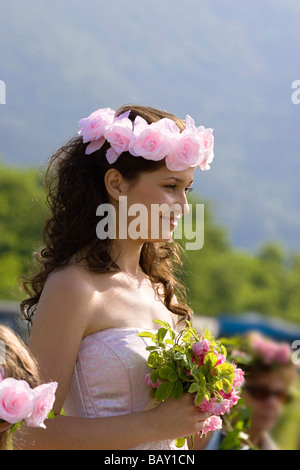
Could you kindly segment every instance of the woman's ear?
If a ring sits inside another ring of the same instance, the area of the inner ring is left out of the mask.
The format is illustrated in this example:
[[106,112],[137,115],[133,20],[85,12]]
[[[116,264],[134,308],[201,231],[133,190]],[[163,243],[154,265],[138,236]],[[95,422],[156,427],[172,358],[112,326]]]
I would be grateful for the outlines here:
[[129,187],[129,183],[125,181],[125,180],[119,171],[115,169],[109,169],[106,173],[104,177],[104,182],[106,186],[107,191],[110,197],[114,200],[118,201],[120,196],[122,195],[126,195]]

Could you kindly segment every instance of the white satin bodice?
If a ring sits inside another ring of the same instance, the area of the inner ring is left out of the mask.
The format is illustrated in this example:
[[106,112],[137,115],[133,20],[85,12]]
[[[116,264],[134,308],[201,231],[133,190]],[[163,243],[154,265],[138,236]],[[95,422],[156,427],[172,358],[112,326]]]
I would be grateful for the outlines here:
[[[104,417],[135,413],[144,410],[150,401],[149,386],[145,382],[145,376],[150,371],[147,362],[149,352],[145,348],[149,345],[153,344],[149,338],[138,337],[138,333],[145,330],[132,327],[121,327],[99,331],[83,338],[75,365],[69,390],[63,407],[66,415],[71,416],[90,418]],[[139,449],[164,450],[177,449],[172,440],[145,443],[133,449]]]

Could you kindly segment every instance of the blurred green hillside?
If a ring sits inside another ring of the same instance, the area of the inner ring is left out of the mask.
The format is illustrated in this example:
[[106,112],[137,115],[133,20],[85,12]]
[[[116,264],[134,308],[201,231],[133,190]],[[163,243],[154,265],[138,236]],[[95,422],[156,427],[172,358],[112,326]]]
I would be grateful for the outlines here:
[[[214,315],[222,312],[241,313],[250,310],[300,323],[300,254],[296,252],[287,253],[284,247],[271,242],[264,245],[255,254],[238,250],[229,243],[226,230],[215,222],[209,203],[205,203],[205,239],[203,249],[196,251],[186,251],[183,257],[183,270],[181,276],[188,288],[189,302],[195,313],[202,315]],[[33,252],[42,246],[42,230],[47,214],[47,208],[45,204],[45,193],[43,185],[44,170],[37,168],[18,168],[0,165],[0,300],[18,300],[23,297],[18,287],[18,277],[27,273],[32,259]],[[190,204],[204,201],[189,197]]]

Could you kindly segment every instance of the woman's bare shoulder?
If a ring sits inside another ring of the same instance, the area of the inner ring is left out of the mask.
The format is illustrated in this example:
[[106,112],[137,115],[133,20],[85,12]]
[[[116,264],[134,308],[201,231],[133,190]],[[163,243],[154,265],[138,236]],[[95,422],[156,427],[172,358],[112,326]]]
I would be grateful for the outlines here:
[[[56,318],[58,323],[63,323],[76,322],[84,335],[88,332],[96,314],[98,319],[105,318],[105,307],[108,296],[113,295],[114,287],[116,281],[112,279],[113,275],[109,273],[94,273],[88,270],[85,266],[73,264],[55,270],[49,275],[45,283],[38,305],[36,313],[36,317],[45,317],[49,316],[53,319]],[[102,312],[101,316],[98,312]],[[101,330],[101,323],[99,326]]]

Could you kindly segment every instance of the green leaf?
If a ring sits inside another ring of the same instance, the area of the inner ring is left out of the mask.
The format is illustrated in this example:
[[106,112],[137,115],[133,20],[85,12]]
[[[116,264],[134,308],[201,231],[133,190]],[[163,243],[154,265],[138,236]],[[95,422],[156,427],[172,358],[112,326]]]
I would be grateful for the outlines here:
[[215,371],[219,379],[225,379],[229,381],[232,385],[235,376],[234,372],[234,368],[232,364],[229,364],[225,363],[223,364],[219,364],[219,365],[215,367]]
[[197,381],[199,381],[198,376],[199,369],[197,365],[195,365],[191,368],[190,372],[192,376],[193,375]]
[[197,393],[195,403],[196,407],[197,406],[203,401],[205,392],[204,388],[200,386]]
[[153,333],[148,331],[145,331],[140,333],[136,336],[143,337],[155,338],[157,336]]
[[223,389],[225,393],[230,393],[232,389],[232,385],[227,379],[223,379],[222,381],[223,385]]
[[222,353],[225,357],[226,359],[227,355],[227,351],[224,345],[221,344],[220,348],[221,346],[221,355]]
[[169,323],[161,320],[154,320],[153,322],[162,326],[168,329],[171,329],[171,327]]
[[157,381],[158,377],[158,371],[159,370],[155,369],[151,371],[150,374],[150,378],[151,382],[155,385]]
[[215,367],[215,366],[217,362],[217,358],[216,354],[212,353],[208,353],[205,357],[204,362],[204,364],[210,364],[208,365],[212,368]]
[[[169,366],[167,365],[163,365],[165,366],[160,367],[158,371],[161,378],[170,380],[171,381],[176,381],[177,379],[177,375],[175,371]],[[173,380],[171,379],[175,377],[175,379]]]
[[149,355],[148,360],[148,365],[151,367],[156,367],[160,365],[163,361],[163,359],[161,355],[156,351],[152,351]]
[[217,390],[222,390],[223,386],[223,382],[222,380],[218,380],[214,385]]
[[174,388],[172,393],[172,397],[175,399],[177,399],[181,397],[183,393],[183,386],[181,381],[177,380],[174,385]]
[[192,332],[188,331],[186,331],[183,336],[182,339],[185,343],[186,342],[190,341],[190,339],[193,335]]
[[159,401],[164,401],[171,396],[172,393],[174,388],[174,382],[170,382],[166,381],[167,382],[164,382],[157,388],[156,393],[156,399]]
[[173,442],[175,442],[175,446],[179,448],[183,447],[185,444],[185,438],[180,438],[178,439],[177,439]]
[[205,329],[204,336],[205,339],[210,340],[211,336],[211,334],[209,330],[207,329]]
[[48,419],[54,419],[55,418],[55,414],[54,414],[53,410],[51,410],[48,415]]
[[23,421],[21,421],[13,425],[10,429],[11,434],[13,434],[23,423]]
[[171,341],[172,340],[174,340],[176,336],[175,332],[173,330],[169,330],[170,334]]
[[199,383],[195,382],[193,382],[190,386],[188,390],[189,393],[194,393],[198,392],[198,391],[201,386]]
[[158,330],[157,337],[157,342],[160,343],[162,342],[168,331],[166,328],[161,328]]
[[174,345],[174,341],[171,339],[166,339],[165,342],[165,344],[168,344],[173,346]]

